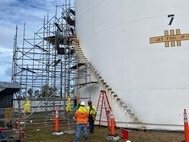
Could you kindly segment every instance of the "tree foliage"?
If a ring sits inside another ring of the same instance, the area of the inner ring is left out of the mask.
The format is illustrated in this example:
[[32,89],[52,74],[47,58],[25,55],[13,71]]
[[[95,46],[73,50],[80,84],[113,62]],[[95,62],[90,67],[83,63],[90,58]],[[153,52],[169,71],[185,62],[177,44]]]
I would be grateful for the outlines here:
[[51,87],[46,84],[43,86],[42,86],[40,94],[40,97],[44,98],[45,97],[49,97],[53,95],[56,90],[56,88],[55,87]]

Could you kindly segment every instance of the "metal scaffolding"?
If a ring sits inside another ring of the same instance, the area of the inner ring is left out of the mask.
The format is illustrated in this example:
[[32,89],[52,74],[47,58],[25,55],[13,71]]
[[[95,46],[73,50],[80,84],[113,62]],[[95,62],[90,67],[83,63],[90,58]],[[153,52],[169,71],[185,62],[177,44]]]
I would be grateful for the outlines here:
[[23,37],[23,41],[21,47],[18,43],[18,27],[16,27],[16,34],[14,40],[13,63],[12,78],[12,82],[19,83],[22,87],[21,91],[15,100],[18,100],[17,106],[19,114],[22,113],[26,96],[30,99],[31,103],[31,113],[26,117],[28,118],[35,112],[39,111],[39,108],[44,112],[55,110],[55,107],[59,107],[60,111],[65,111],[66,103],[68,96],[72,98],[76,98],[77,92],[76,93],[77,87],[77,76],[78,72],[76,69],[72,69],[72,66],[78,64],[77,56],[71,43],[71,39],[76,38],[75,29],[75,12],[73,4],[70,0],[65,0],[62,6],[56,6],[56,10],[55,15],[51,18],[45,15],[43,25],[36,33],[35,31],[33,38],[26,38],[26,29],[24,24]]
[[[51,18],[45,15],[42,27],[36,32],[32,38],[26,38],[26,29],[24,24],[23,37],[21,46],[18,42],[18,27],[16,27],[16,32],[14,40],[13,62],[12,73],[12,82],[20,84],[22,89],[17,95],[14,101],[14,122],[17,118],[21,122],[24,118],[24,128],[26,123],[31,122],[36,118],[40,119],[46,124],[52,123],[56,108],[59,108],[59,114],[65,114],[67,109],[68,103],[68,98],[72,98],[70,104],[72,108],[76,105],[78,100],[82,97],[80,96],[79,89],[87,85],[91,85],[91,87],[98,82],[94,81],[91,81],[89,69],[91,65],[83,53],[80,47],[79,42],[76,36],[75,23],[75,12],[73,0],[64,0],[64,4],[60,6],[56,6],[56,10],[55,15]],[[28,98],[30,102],[30,112],[24,112],[24,107]],[[60,119],[65,120],[64,116],[67,115],[61,115]],[[71,120],[67,120],[67,122],[71,123]],[[35,122],[39,122],[36,119]],[[85,99],[90,99],[88,98],[82,98]]]
[[13,72],[12,81],[20,83],[25,91],[21,92],[25,95],[27,94],[29,89],[36,92],[33,93],[37,96],[37,90],[46,85],[52,88],[54,92],[54,96],[65,97],[71,93],[68,92],[73,91],[69,86],[71,78],[74,73],[70,72],[70,65],[75,64],[76,60],[76,56],[72,47],[69,42],[69,38],[75,36],[75,29],[73,23],[75,24],[74,19],[74,15],[72,14],[74,10],[70,8],[70,3],[61,6],[62,11],[61,13],[61,17],[56,17],[58,16],[57,11],[55,16],[50,19],[48,17],[44,17],[44,23],[42,28],[35,33],[33,38],[25,38],[25,27],[24,25],[23,42],[21,47],[17,45],[17,30],[16,33],[14,45],[13,66]]

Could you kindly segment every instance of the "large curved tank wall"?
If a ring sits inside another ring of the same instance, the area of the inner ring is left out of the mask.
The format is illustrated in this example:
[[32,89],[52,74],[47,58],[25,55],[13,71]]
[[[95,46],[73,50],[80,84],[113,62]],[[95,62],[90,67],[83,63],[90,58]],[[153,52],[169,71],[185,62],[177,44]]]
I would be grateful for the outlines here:
[[189,25],[189,8],[189,1],[185,0],[131,0],[76,0],[76,23],[77,33],[81,47],[86,56],[105,79],[114,89],[117,94],[135,111],[143,123],[151,125],[155,125],[157,129],[164,125],[169,125],[174,127],[169,129],[183,129],[183,108],[189,109]]

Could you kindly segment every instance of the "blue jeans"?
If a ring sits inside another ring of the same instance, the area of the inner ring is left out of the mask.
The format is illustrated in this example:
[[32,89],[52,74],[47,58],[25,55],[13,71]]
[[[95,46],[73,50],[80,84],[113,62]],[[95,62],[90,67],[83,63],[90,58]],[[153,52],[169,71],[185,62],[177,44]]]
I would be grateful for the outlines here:
[[94,131],[94,120],[90,118],[89,119],[89,123],[90,133],[93,133]]
[[76,124],[76,138],[75,142],[80,142],[80,134],[82,130],[83,132],[84,139],[86,142],[88,137],[87,132],[87,124]]

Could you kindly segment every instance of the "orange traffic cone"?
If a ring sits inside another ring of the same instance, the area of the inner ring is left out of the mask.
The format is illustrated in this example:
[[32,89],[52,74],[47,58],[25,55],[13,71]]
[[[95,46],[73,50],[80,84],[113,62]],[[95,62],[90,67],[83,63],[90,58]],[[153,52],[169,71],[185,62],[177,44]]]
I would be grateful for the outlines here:
[[19,125],[18,116],[16,118],[15,125],[15,129],[18,129]]
[[188,122],[186,109],[184,109],[184,130],[185,138],[185,142],[189,142],[189,133]]
[[59,119],[58,115],[59,117],[58,112],[58,106],[56,109],[56,113],[55,124],[54,133],[53,131],[52,135],[60,135],[65,134],[63,132],[59,130]]
[[59,130],[59,124],[58,111],[58,107],[56,108],[56,112],[55,125],[55,132],[58,132]]
[[110,135],[107,136],[107,140],[119,141],[118,140],[120,139],[119,135],[115,134],[115,122],[112,111],[110,113]]
[[115,121],[111,110],[110,114],[110,118],[111,126],[111,135],[115,135]]

